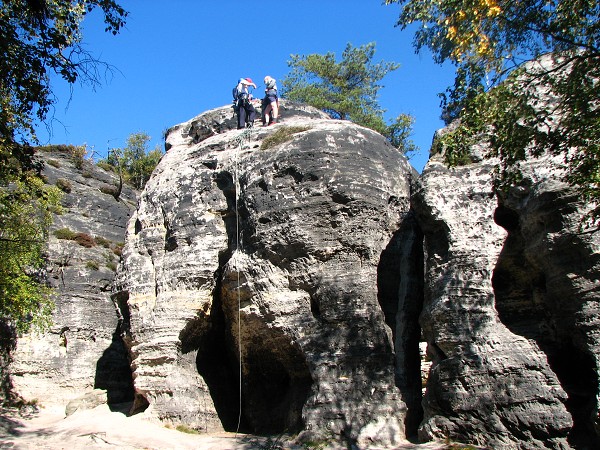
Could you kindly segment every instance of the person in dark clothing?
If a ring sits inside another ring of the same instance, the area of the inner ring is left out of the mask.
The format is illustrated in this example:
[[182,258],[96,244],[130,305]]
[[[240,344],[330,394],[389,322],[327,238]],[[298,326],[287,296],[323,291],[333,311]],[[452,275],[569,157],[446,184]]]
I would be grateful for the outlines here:
[[252,98],[252,94],[248,91],[250,86],[257,88],[250,78],[241,78],[233,91],[234,103],[234,109],[237,115],[238,122],[237,123],[237,128],[239,129],[247,127],[252,127],[257,112],[251,102]]

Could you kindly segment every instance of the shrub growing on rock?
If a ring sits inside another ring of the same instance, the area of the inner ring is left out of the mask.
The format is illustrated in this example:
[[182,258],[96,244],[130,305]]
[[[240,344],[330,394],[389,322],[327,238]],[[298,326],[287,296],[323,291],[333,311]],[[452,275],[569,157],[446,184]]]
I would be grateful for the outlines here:
[[62,178],[58,178],[56,182],[56,186],[62,191],[66,193],[70,193],[72,189],[72,185],[71,184],[68,180]]

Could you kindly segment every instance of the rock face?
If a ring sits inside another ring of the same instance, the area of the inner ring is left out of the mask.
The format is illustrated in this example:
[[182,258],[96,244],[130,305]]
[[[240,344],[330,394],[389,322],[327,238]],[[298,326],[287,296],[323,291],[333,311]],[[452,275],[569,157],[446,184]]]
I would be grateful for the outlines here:
[[491,177],[494,161],[484,161],[449,170],[434,156],[422,174],[422,185],[412,200],[425,236],[426,250],[425,294],[421,323],[432,363],[423,404],[424,418],[419,430],[420,438],[444,437],[481,444],[494,448],[598,448],[598,385],[598,238],[595,233],[581,232],[578,228],[586,206],[578,203],[573,191],[560,181],[560,165],[548,157],[527,164],[524,184],[499,200],[491,189]]
[[[128,357],[120,335],[118,315],[111,299],[111,289],[125,236],[125,228],[136,202],[136,193],[125,187],[117,201],[110,193],[116,191],[117,178],[88,161],[77,161],[66,151],[38,152],[45,164],[43,174],[49,183],[61,186],[64,192],[62,203],[63,213],[55,216],[50,235],[48,255],[48,282],[56,291],[53,324],[48,332],[43,334],[32,333],[19,338],[10,369],[14,388],[26,401],[36,400],[43,404],[64,404],[95,388],[106,390],[110,404],[132,400],[133,392]],[[57,238],[56,230],[61,230],[62,234]]]
[[[494,448],[600,448],[599,387],[599,335],[600,313],[598,291],[600,275],[600,236],[583,220],[594,205],[586,205],[572,188],[563,182],[565,157],[561,156],[530,157],[521,167],[524,180],[507,192],[496,193],[492,189],[491,173],[498,161],[481,159],[486,153],[486,144],[482,142],[468,150],[475,163],[450,169],[441,162],[444,155],[433,155],[422,174],[422,186],[413,198],[413,206],[425,236],[426,252],[425,292],[421,323],[432,363],[423,404],[424,418],[418,431],[422,438],[449,436],[454,439],[478,443]],[[536,100],[531,106],[550,114],[558,114],[557,102],[545,84],[528,83],[527,88]],[[549,71],[555,63],[553,56],[546,56],[525,68],[533,73]]]
[[530,341],[514,334],[501,322],[496,311],[492,277],[507,232],[492,221],[497,201],[491,189],[492,162],[486,162],[450,170],[431,160],[422,175],[423,186],[415,197],[415,206],[425,235],[427,260],[425,279],[425,297],[421,323],[433,364],[429,375],[424,403],[425,418],[420,428],[420,436],[425,439],[447,435],[459,440],[489,445],[495,448],[507,448],[516,441],[528,442],[531,448],[560,447],[572,422],[563,402],[567,398],[556,377],[548,365],[544,354]]
[[600,240],[596,228],[587,228],[582,218],[592,207],[583,203],[574,190],[561,181],[563,158],[556,160],[547,159],[530,162],[525,170],[525,178],[522,184],[501,198],[495,215],[496,221],[509,231],[497,263],[492,280],[496,297],[496,309],[503,324],[515,334],[528,339],[540,348],[567,395],[565,406],[573,419],[573,426],[569,431],[569,443],[578,448],[600,448],[600,423],[598,397],[600,393],[599,335],[600,331],[600,302],[598,294],[600,274]]
[[130,221],[116,298],[128,317],[135,388],[161,419],[205,430],[236,430],[241,416],[240,430],[261,433],[294,432],[361,443],[392,444],[404,436],[405,405],[395,384],[393,332],[386,322],[386,302],[395,297],[398,284],[378,280],[382,273],[400,273],[403,249],[396,241],[403,224],[415,228],[409,217],[410,180],[416,175],[406,160],[377,133],[348,122],[331,120],[312,108],[283,103],[282,123],[271,127],[228,131],[229,107],[212,110],[167,132],[167,151],[141,196],[138,209]]

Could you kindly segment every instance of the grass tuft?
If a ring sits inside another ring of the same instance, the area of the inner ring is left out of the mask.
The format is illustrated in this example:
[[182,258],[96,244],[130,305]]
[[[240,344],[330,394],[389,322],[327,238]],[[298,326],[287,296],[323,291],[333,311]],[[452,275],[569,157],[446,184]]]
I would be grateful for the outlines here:
[[312,127],[308,126],[281,126],[272,134],[263,140],[260,149],[263,150],[268,149],[289,141],[292,140],[295,134],[309,130]]
[[198,434],[200,433],[196,430],[186,425],[182,424],[181,424],[176,427],[176,430],[184,433],[191,434]]

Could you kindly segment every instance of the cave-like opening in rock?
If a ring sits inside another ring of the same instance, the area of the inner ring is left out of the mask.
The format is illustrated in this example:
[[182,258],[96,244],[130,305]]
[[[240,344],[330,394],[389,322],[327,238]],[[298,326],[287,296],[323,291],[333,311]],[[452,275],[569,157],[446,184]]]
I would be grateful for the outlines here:
[[210,316],[196,319],[189,322],[180,335],[183,353],[197,348],[197,369],[207,385],[216,410],[225,431],[268,435],[300,432],[303,428],[302,409],[311,391],[313,381],[306,361],[299,348],[281,333],[256,323],[243,323],[243,327],[248,328],[252,338],[250,342],[241,341],[242,363],[242,410],[240,415],[240,362],[236,356],[238,343],[227,331],[228,325],[221,306],[221,301],[216,294]]
[[198,350],[196,361],[197,369],[207,385],[216,410],[223,427],[227,431],[250,432],[242,414],[238,430],[238,422],[240,418],[239,403],[239,377],[237,363],[226,344],[223,314],[218,304],[218,313],[211,315],[210,329],[202,337]]
[[568,396],[566,404],[567,410],[572,414],[573,426],[568,437],[569,443],[577,449],[600,448],[600,440],[595,429],[595,423],[598,419],[596,412],[596,396],[598,392],[598,378],[594,366],[594,361],[592,356],[584,353],[570,342],[568,338],[564,337],[561,344],[545,345],[541,348],[546,351],[551,368],[555,372]]
[[[492,277],[496,309],[502,323],[514,333],[536,342],[540,349],[546,354],[550,368],[556,375],[568,398],[565,405],[573,420],[573,426],[568,435],[568,442],[575,448],[600,448],[600,438],[594,423],[598,421],[596,400],[598,393],[598,380],[596,363],[584,343],[585,339],[575,324],[576,299],[569,299],[567,294],[569,281],[553,275],[553,286],[549,287],[548,276],[541,264],[531,261],[525,252],[530,241],[523,236],[518,226],[519,222],[517,215],[503,207],[501,214],[496,214],[495,219],[502,218],[499,223],[509,231]],[[543,259],[546,265],[551,265],[546,255]],[[563,294],[567,296],[558,300]]]
[[180,333],[181,351],[183,355],[196,350],[196,367],[199,374],[203,379],[207,386],[218,416],[225,431],[249,432],[247,424],[242,418],[240,423],[239,392],[239,367],[237,359],[228,342],[225,319],[220,295],[221,289],[221,270],[230,255],[227,251],[220,255],[220,263],[221,269],[215,274],[216,284],[213,292],[212,303],[206,307],[210,310],[189,321]]
[[378,285],[378,300],[384,314],[386,324],[391,328],[394,341],[394,349],[396,354],[395,383],[402,393],[402,397],[407,406],[405,422],[405,435],[410,438],[416,438],[419,426],[423,418],[422,395],[424,381],[421,372],[421,353],[420,349],[421,333],[419,318],[423,305],[423,285],[424,269],[423,234],[413,214],[408,214],[404,219],[400,228],[394,235],[380,256],[377,275]]
[[[104,351],[102,355],[96,363],[96,368],[94,386],[95,389],[103,389],[107,391],[107,398],[108,404],[111,409],[121,409],[124,405],[131,404],[134,399],[134,395],[133,380],[127,351],[118,329],[113,335],[111,343]],[[128,410],[128,406],[122,408]]]
[[123,339],[124,327],[128,326],[129,316],[127,306],[127,293],[114,295],[113,300],[117,305],[120,315],[117,326],[112,336],[111,342],[96,363],[96,367],[94,383],[94,388],[107,390],[107,401],[110,409],[132,414],[145,410],[147,406],[142,403],[134,408],[136,397],[133,383],[133,379],[128,350]]
[[[239,343],[223,310],[224,294],[222,273],[233,253],[238,250],[251,252],[255,231],[245,204],[243,192],[236,196],[236,177],[241,175],[224,170],[215,174],[215,182],[227,200],[227,209],[222,215],[228,238],[228,247],[220,256],[220,272],[216,274],[217,284],[215,291],[213,308],[215,315],[211,317],[213,328],[210,340],[212,350],[209,354],[199,351],[198,369],[209,385],[213,400],[226,430],[235,431],[226,422],[231,423],[235,412],[235,420],[237,425],[239,409],[239,374],[241,369],[242,398],[241,431],[249,433],[269,435],[300,432],[304,427],[302,411],[312,389],[313,381],[305,356],[294,339],[276,327],[242,314],[240,318],[244,337]],[[220,357],[222,370],[212,373]],[[314,303],[311,307],[313,313],[319,315],[318,305]],[[242,176],[239,185],[243,190],[244,180]],[[226,411],[225,405],[236,405]],[[235,355],[241,355],[241,364],[239,359]],[[203,343],[202,347],[210,347]]]
[[299,348],[283,336],[272,336],[270,331],[264,330],[265,336],[254,340],[244,352],[243,370],[243,401],[244,409],[243,413],[247,420],[253,433],[270,435],[284,433],[297,433],[303,429],[302,409],[310,393],[313,382],[307,363]]

